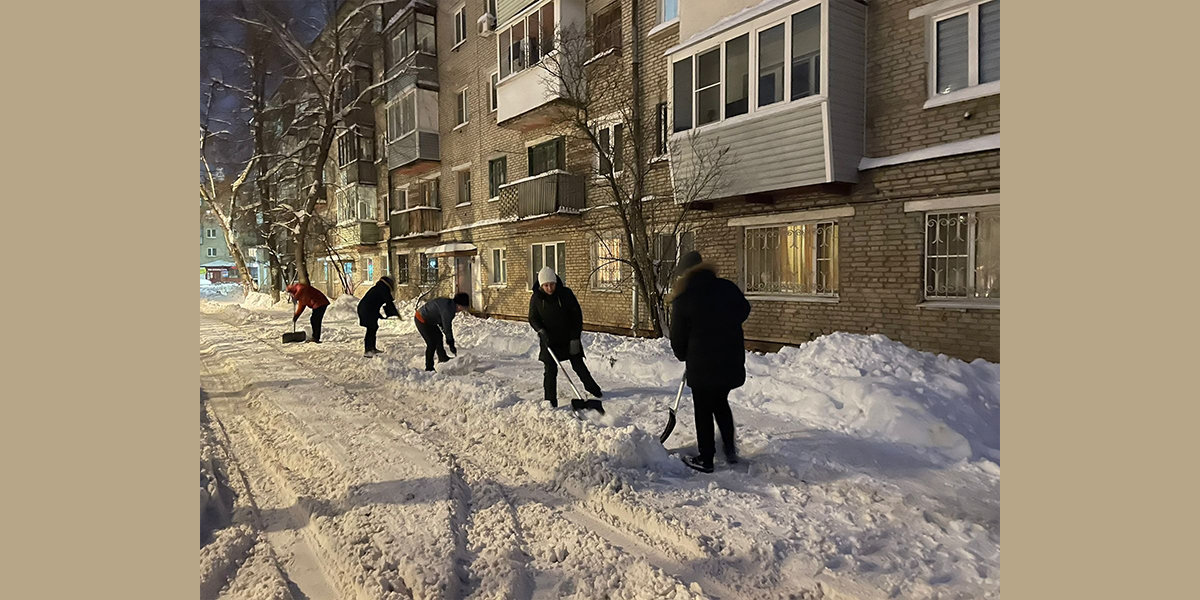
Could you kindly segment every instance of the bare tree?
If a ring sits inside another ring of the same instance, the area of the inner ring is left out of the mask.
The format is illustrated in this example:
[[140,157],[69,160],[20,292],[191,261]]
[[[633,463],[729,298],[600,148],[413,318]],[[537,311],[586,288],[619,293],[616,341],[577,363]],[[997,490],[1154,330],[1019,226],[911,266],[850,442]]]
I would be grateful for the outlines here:
[[325,0],[326,18],[318,36],[310,45],[302,41],[298,24],[265,11],[242,21],[269,35],[294,63],[294,74],[282,83],[287,93],[276,94],[286,106],[276,107],[285,122],[281,132],[285,145],[274,167],[268,171],[286,184],[296,184],[296,198],[281,197],[276,203],[278,224],[290,230],[294,263],[298,271],[298,281],[310,283],[307,258],[309,251],[323,249],[308,238],[320,202],[325,199],[331,171],[330,154],[338,134],[348,130],[347,118],[360,102],[391,81],[407,74],[404,68],[387,79],[367,85],[357,85],[356,68],[370,63],[369,52],[379,41],[375,26],[381,18],[381,9],[386,0],[354,0],[343,2]]
[[213,131],[212,124],[229,124],[214,117],[212,107],[216,94],[222,87],[221,82],[213,80],[210,85],[201,119],[200,138],[200,199],[209,208],[217,218],[244,288],[246,292],[254,291],[255,287],[238,240],[236,224],[245,210],[238,202],[240,194],[249,174],[257,161],[257,157],[251,157],[237,176],[230,181],[220,166],[214,167],[209,159],[211,141],[230,134],[225,130]]
[[[609,206],[629,252],[621,254],[606,245],[601,226],[591,233],[606,252],[597,269],[613,263],[625,265],[632,271],[634,287],[649,311],[654,334],[660,335],[669,329],[666,296],[671,277],[661,267],[666,257],[655,247],[657,235],[676,238],[692,219],[692,206],[711,197],[722,184],[722,173],[728,162],[728,150],[714,138],[703,140],[691,134],[675,145],[660,139],[658,130],[647,125],[640,28],[637,23],[638,0],[633,1],[634,24],[628,64],[620,54],[619,20],[610,30],[570,28],[558,31],[553,43],[555,51],[544,57],[537,67],[542,71],[542,84],[559,92],[560,100],[555,103],[558,119],[568,130],[568,137],[586,146],[597,159],[590,167],[589,181],[601,181],[594,191],[610,200]],[[666,159],[656,146],[667,143],[669,156],[679,156],[680,144],[686,146],[691,160],[677,168],[673,163],[665,182],[656,163]]]

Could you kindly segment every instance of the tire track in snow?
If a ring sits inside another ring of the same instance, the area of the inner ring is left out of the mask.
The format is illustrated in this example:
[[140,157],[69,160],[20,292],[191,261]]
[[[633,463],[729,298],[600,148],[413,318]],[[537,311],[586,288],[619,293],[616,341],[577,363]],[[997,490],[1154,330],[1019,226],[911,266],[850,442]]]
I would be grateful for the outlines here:
[[[632,505],[625,499],[609,494],[583,492],[585,484],[598,483],[620,490],[621,486],[611,471],[601,472],[602,481],[573,481],[595,473],[583,469],[584,473],[557,477],[568,486],[549,487],[535,493],[523,489],[521,499],[527,503],[559,505],[555,510],[572,525],[572,536],[590,538],[610,552],[598,554],[612,562],[620,562],[619,554],[632,553],[645,566],[656,572],[649,575],[650,579],[665,577],[677,583],[674,593],[686,597],[700,590],[694,585],[685,593],[682,583],[665,573],[682,573],[705,589],[720,591],[719,597],[734,598],[737,594],[720,582],[688,566],[686,560],[705,557],[705,550],[671,524],[654,523],[656,515]],[[260,337],[257,333],[230,323],[250,336],[271,347],[280,354],[332,386],[341,386],[350,399],[347,404],[366,411],[372,411],[372,403],[362,401],[348,386],[361,386],[361,382],[339,380],[299,357],[300,352],[288,352],[277,342]],[[481,444],[481,439],[450,435],[437,437],[441,440],[435,442],[431,431],[426,429],[419,434],[445,454],[456,455],[461,465],[473,467],[472,448]],[[423,407],[425,403],[391,403],[392,409],[382,411],[392,422],[416,434],[411,422],[418,419],[405,419],[394,409]],[[535,541],[552,548],[540,554],[550,563],[560,562],[568,554],[561,540],[545,538]],[[477,485],[495,475],[497,465],[512,472],[514,466],[500,462],[488,464],[492,469],[466,469],[479,472],[472,483]],[[576,438],[583,436],[585,425],[560,414],[542,414],[540,418],[568,418],[575,428]],[[629,527],[631,518],[650,522],[651,527]],[[513,440],[487,440],[490,448],[499,448]],[[560,590],[578,587],[559,588],[565,581],[560,578],[548,584]],[[519,477],[515,482],[510,478],[509,487],[516,489],[524,488]],[[527,536],[541,528],[519,527]],[[444,418],[446,414],[416,414],[416,416]],[[499,426],[490,429],[494,435],[504,438]],[[665,532],[665,542],[647,535],[648,530],[662,538]],[[474,416],[487,415],[491,408],[485,407]],[[515,465],[516,475],[527,474],[519,465]],[[548,585],[543,577],[537,583],[541,589]],[[577,463],[564,461],[571,467],[582,467]],[[574,439],[576,444],[587,440]],[[580,589],[593,589],[584,585]],[[597,530],[606,536],[596,535]]]

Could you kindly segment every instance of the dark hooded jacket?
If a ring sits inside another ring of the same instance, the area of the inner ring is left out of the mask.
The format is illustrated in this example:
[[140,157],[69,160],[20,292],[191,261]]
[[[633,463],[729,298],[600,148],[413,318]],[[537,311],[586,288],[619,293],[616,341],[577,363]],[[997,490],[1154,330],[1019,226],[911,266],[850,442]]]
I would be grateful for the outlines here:
[[[546,294],[539,285],[534,284],[530,301],[528,319],[529,323],[534,330],[545,330],[550,343],[550,348],[559,360],[568,360],[570,340],[580,339],[583,328],[582,310],[572,290],[564,285],[560,277],[556,277],[556,288],[553,295]],[[540,343],[539,360],[546,361],[550,360],[544,339]],[[578,356],[583,356],[582,350]]]
[[399,316],[399,313],[393,302],[392,292],[389,285],[381,279],[369,290],[359,302],[357,308],[360,325],[367,327],[378,325],[378,321],[381,317],[380,311],[382,307],[386,316]]
[[440,326],[448,344],[453,345],[454,341],[453,328],[452,324],[457,312],[458,305],[450,298],[435,298],[422,306],[417,311],[421,318],[422,322],[436,326]]
[[701,263],[681,275],[677,283],[670,325],[670,343],[675,356],[686,363],[687,382],[691,388],[737,388],[745,383],[745,354],[742,324],[748,317],[751,307],[740,289],[731,281],[717,277],[714,267],[708,263]]

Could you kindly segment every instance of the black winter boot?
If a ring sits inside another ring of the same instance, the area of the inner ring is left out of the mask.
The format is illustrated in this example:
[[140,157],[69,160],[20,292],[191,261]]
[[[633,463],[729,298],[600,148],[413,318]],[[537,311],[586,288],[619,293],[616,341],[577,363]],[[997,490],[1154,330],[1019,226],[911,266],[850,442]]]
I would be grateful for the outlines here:
[[685,464],[690,467],[701,472],[708,473],[713,473],[714,469],[713,462],[711,458],[706,459],[699,456],[690,456],[684,459]]

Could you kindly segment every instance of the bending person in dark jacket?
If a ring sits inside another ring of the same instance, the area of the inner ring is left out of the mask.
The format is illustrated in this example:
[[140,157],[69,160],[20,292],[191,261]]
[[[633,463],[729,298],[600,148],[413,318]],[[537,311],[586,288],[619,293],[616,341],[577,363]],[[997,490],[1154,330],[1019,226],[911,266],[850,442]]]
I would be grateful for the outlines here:
[[380,312],[381,307],[385,313],[382,318],[393,316],[399,317],[399,313],[393,302],[393,292],[394,286],[393,279],[389,276],[383,276],[364,296],[359,302],[357,309],[360,325],[366,328],[366,333],[364,339],[364,357],[370,357],[382,352],[376,346],[376,335],[378,328],[378,322],[381,317]]
[[736,284],[726,279],[718,278],[714,266],[703,262],[699,253],[693,251],[683,256],[677,269],[680,274],[676,284],[670,327],[670,343],[675,356],[686,363],[687,382],[693,395],[699,455],[684,460],[692,468],[708,473],[712,472],[715,449],[713,425],[714,418],[720,430],[725,457],[729,463],[737,463],[733,418],[728,401],[729,392],[745,383],[745,354],[742,324],[748,317],[751,307]]
[[452,300],[448,298],[435,298],[426,303],[416,311],[414,318],[416,328],[426,343],[425,362],[425,371],[434,371],[433,358],[436,351],[440,363],[450,360],[443,346],[443,332],[449,351],[457,355],[452,326],[453,318],[457,313],[468,309],[470,302],[469,294],[459,292]]
[[[602,392],[585,365],[581,337],[583,326],[582,313],[579,303],[570,288],[566,287],[551,267],[545,267],[538,274],[538,285],[534,286],[530,302],[528,320],[532,328],[538,332],[540,347],[539,360],[544,363],[544,397],[553,407],[557,407],[557,364],[548,351],[547,346],[559,360],[568,360],[588,392],[596,398],[602,397]],[[604,414],[602,401],[572,399],[572,410],[589,408]]]

